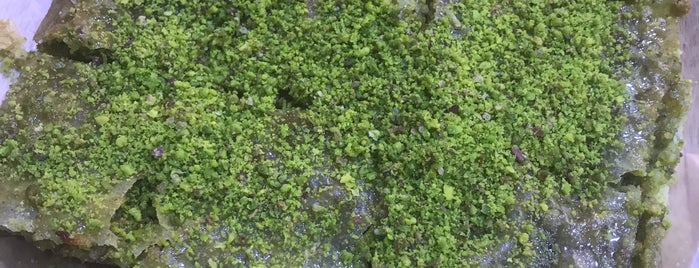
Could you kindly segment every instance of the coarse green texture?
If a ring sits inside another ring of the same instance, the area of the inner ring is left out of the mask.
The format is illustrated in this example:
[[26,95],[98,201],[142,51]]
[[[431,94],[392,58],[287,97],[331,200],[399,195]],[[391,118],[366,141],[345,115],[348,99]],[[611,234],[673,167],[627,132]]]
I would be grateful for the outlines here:
[[[618,182],[607,162],[622,145],[616,140],[625,121],[620,108],[627,98],[622,78],[630,58],[623,28],[618,25],[621,1],[462,1],[443,6],[434,1],[405,2],[379,1],[164,1],[118,0],[113,14],[126,14],[113,20],[110,44],[100,46],[104,62],[74,63],[76,77],[54,78],[56,84],[35,92],[11,91],[1,116],[0,179],[4,182],[36,181],[27,191],[31,201],[64,243],[87,247],[100,242],[81,238],[110,231],[119,239],[103,257],[122,266],[176,263],[201,266],[324,264],[382,267],[409,266],[454,267],[479,264],[502,243],[514,242],[504,261],[506,265],[530,263],[538,258],[534,245],[538,220],[548,214],[552,199],[572,199],[591,209],[601,201],[609,182]],[[113,196],[128,187],[124,200]]]

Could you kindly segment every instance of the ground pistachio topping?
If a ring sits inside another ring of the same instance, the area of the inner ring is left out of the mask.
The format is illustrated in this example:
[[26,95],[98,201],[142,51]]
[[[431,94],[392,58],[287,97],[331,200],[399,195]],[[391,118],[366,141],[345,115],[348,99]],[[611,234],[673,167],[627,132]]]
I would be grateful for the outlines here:
[[[482,263],[483,258],[509,242],[504,265],[524,265],[539,257],[532,238],[542,236],[535,223],[550,211],[551,199],[566,197],[591,208],[598,204],[613,177],[609,164],[622,145],[617,138],[626,119],[619,109],[628,97],[620,78],[629,74],[628,34],[618,23],[625,14],[619,1],[441,1],[324,1],[211,1],[115,0],[111,19],[94,21],[91,29],[109,29],[108,44],[96,42],[100,51],[73,61],[35,53],[26,58],[26,66],[51,65],[52,69],[26,72],[16,87],[34,91],[11,90],[0,114],[0,182],[30,181],[26,196],[63,243],[80,246],[107,245],[103,258],[123,266],[176,263],[200,267],[317,265],[387,267],[461,267]],[[109,237],[107,243],[87,236]]]

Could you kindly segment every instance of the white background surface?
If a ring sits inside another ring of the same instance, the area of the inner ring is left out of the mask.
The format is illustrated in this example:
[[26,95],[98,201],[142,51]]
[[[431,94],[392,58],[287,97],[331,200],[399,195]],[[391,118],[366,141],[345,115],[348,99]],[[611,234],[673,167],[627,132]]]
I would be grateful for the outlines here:
[[[668,233],[667,239],[663,242],[662,259],[662,267],[686,267],[699,268],[699,260],[695,259],[692,265],[692,256],[697,249],[697,243],[699,239],[699,180],[699,124],[699,88],[695,82],[693,93],[694,99],[692,107],[683,127],[682,134],[686,142],[684,150],[685,155],[677,169],[677,177],[678,183],[671,187],[669,202],[671,209],[669,217],[674,222]],[[28,38],[24,45],[27,50],[33,50],[36,46],[32,39],[33,35],[49,7],[51,0],[0,0],[0,19],[11,19],[15,24],[22,35]],[[692,13],[684,18],[682,25],[683,75],[687,78],[699,81],[699,0],[691,0],[693,9]],[[46,267],[53,257],[34,250],[16,238],[0,237],[0,268],[11,267]],[[0,100],[1,102],[9,85],[9,80],[0,76]],[[62,263],[58,267],[85,267],[81,265]]]

